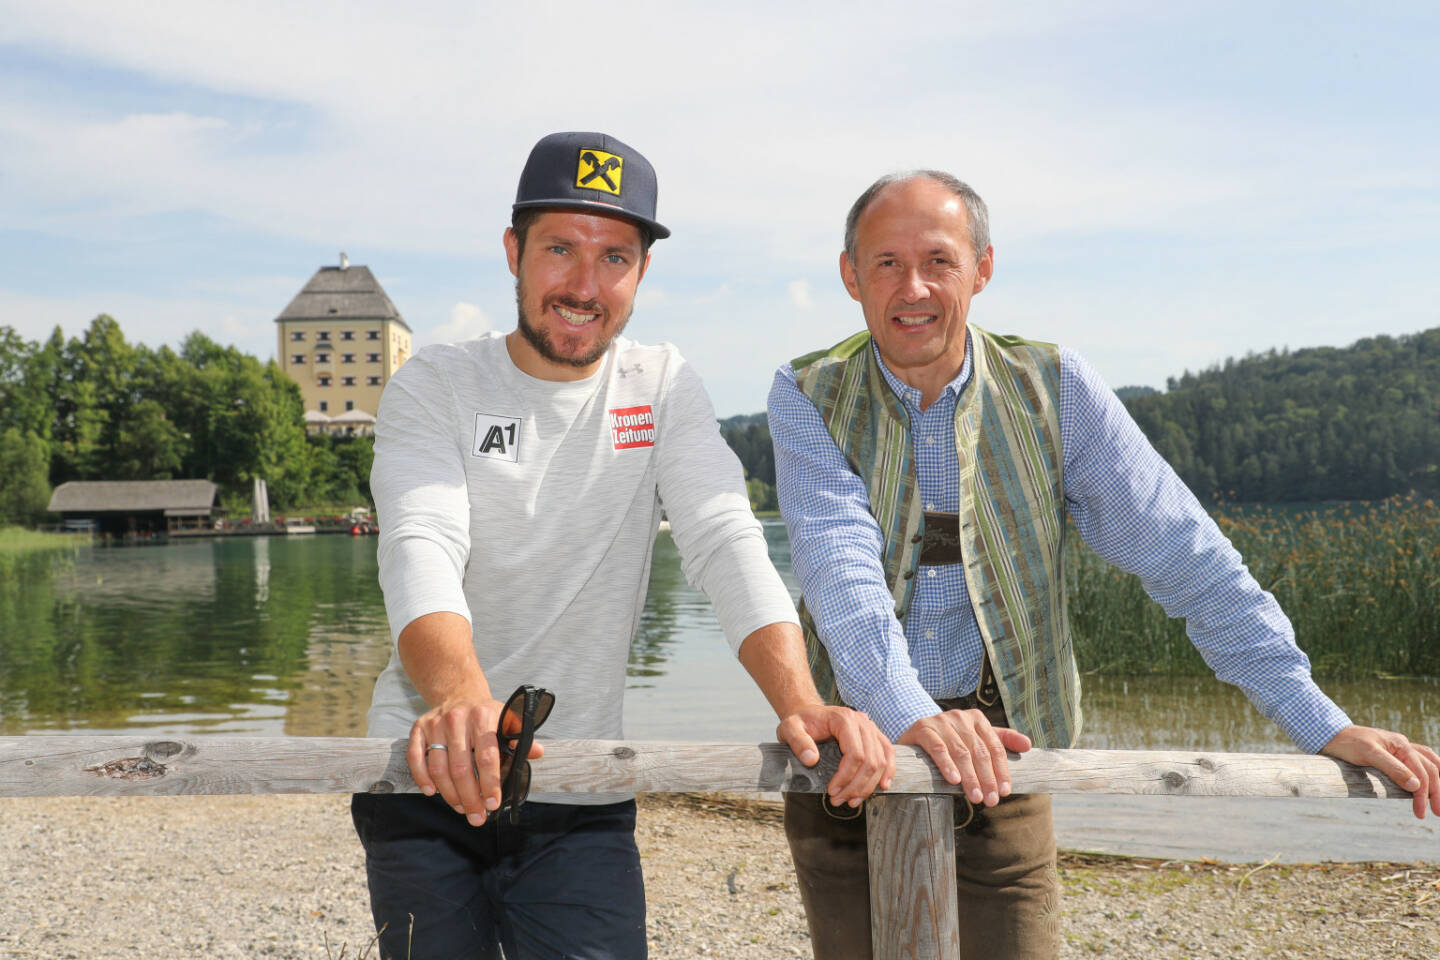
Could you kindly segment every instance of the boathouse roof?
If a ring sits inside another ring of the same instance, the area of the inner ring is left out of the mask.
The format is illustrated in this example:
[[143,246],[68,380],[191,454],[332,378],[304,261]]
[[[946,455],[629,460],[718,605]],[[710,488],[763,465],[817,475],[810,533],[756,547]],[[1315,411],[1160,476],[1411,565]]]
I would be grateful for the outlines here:
[[170,516],[180,516],[204,514],[219,506],[219,489],[212,481],[200,480],[117,481],[69,481],[54,489],[48,510],[55,513],[162,512]]
[[361,265],[349,265],[347,260],[342,260],[342,265],[321,267],[276,319],[276,323],[298,321],[332,321],[387,320],[397,322],[406,330],[410,330],[397,309],[369,268]]

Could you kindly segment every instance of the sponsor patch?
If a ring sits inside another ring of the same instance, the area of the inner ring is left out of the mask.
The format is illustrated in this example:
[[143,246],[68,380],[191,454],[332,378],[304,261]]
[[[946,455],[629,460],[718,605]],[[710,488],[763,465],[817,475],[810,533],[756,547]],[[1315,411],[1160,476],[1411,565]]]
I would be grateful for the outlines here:
[[651,405],[638,406],[612,409],[608,410],[614,450],[620,450],[641,447],[654,447],[656,435],[656,425]]
[[580,152],[576,176],[576,186],[600,191],[619,196],[621,192],[621,182],[624,162],[622,157],[594,149],[582,149]]
[[518,446],[521,433],[522,420],[518,418],[487,414],[476,412],[475,417],[475,431],[472,446],[472,457],[495,459],[518,463]]

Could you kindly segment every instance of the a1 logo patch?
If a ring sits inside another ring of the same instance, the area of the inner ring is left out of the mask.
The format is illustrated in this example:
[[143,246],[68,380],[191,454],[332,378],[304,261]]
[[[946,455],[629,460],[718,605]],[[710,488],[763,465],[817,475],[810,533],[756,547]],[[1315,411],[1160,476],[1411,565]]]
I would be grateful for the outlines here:
[[616,408],[608,410],[614,450],[620,450],[641,447],[651,447],[655,446],[656,430],[655,420],[651,405],[644,405],[622,408]]
[[475,413],[475,430],[472,448],[472,457],[496,459],[512,462],[518,462],[518,447],[523,422],[520,418],[516,418],[480,413]]

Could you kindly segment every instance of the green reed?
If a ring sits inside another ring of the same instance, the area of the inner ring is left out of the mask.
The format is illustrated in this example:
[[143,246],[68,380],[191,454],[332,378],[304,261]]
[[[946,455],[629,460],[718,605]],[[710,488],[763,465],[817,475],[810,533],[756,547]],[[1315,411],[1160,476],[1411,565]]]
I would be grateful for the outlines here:
[[[1315,673],[1335,677],[1390,675],[1440,676],[1440,510],[1433,500],[1398,497],[1374,503],[1338,504],[1309,508],[1221,505],[1214,512],[1218,524],[1244,558],[1260,585],[1273,593],[1295,627],[1297,641],[1310,657]],[[1186,637],[1183,622],[1173,621],[1144,593],[1137,578],[1109,567],[1084,546],[1072,528],[1067,548],[1068,599],[1078,658],[1083,672],[1199,674],[1209,671]]]
[[0,531],[0,577],[15,583],[14,576],[22,566],[49,565],[58,560],[71,560],[81,544],[87,542],[87,538],[77,535],[39,532],[17,527],[2,527]]

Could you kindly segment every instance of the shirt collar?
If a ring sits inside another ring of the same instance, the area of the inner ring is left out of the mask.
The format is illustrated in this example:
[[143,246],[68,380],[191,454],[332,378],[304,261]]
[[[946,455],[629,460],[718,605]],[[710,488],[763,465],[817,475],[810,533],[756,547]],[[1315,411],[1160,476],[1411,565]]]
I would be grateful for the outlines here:
[[[887,382],[896,395],[910,408],[918,411],[921,407],[921,391],[907,384],[891,371],[885,363],[876,343],[872,336],[871,348]],[[972,364],[971,352],[972,346],[970,332],[967,325],[966,334],[966,348],[963,363],[956,377],[946,384],[939,399],[958,398],[963,391],[971,376]]]

